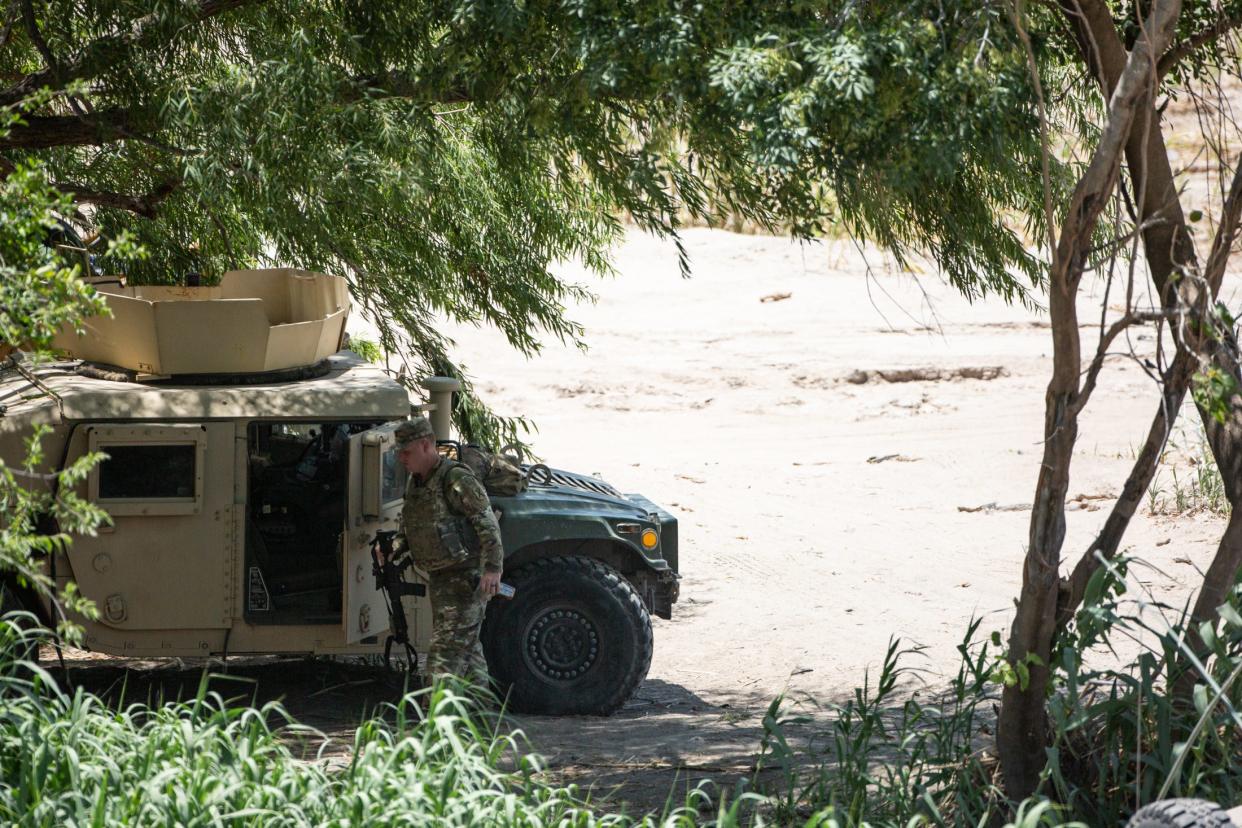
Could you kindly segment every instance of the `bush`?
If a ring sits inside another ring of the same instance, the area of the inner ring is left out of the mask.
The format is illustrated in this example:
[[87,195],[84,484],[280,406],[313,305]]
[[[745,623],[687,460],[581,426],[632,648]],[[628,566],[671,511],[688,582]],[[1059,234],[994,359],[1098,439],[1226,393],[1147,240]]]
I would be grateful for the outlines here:
[[1036,797],[1017,804],[1004,797],[990,750],[1000,684],[1021,677],[996,668],[1005,664],[995,645],[976,640],[979,622],[972,622],[959,649],[962,661],[946,692],[927,700],[899,691],[912,671],[902,663],[918,650],[891,643],[876,682],[866,681],[846,704],[832,706],[833,718],[818,742],[827,745],[821,755],[791,749],[788,728],[807,719],[785,713],[778,698],[766,715],[761,767],[779,767],[781,780],[766,802],[781,823],[834,817],[842,825],[990,825],[1007,818],[1013,826],[1122,825],[1139,807],[1167,797],[1195,797],[1232,806],[1242,801],[1242,780],[1236,771],[1242,748],[1242,684],[1242,613],[1238,611],[1239,589],[1220,611],[1220,620],[1196,630],[1211,654],[1204,662],[1194,658],[1188,645],[1187,614],[1164,605],[1127,582],[1126,571],[1133,561],[1101,567],[1077,616],[1058,642],[1050,705],[1053,736],[1043,783]]

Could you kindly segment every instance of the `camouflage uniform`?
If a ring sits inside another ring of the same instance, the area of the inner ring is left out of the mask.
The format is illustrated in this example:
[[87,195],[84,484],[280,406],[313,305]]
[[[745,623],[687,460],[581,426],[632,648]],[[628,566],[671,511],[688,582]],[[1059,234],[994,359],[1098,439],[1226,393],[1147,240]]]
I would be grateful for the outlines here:
[[[412,476],[407,485],[401,523],[415,564],[427,574],[433,615],[432,639],[426,659],[425,675],[430,679],[448,673],[487,686],[487,670],[479,638],[487,598],[478,593],[477,582],[481,572],[501,572],[503,556],[499,527],[486,492],[468,467],[443,458],[424,482]],[[468,536],[457,529],[463,517],[478,538],[477,551],[444,539],[444,526]],[[419,417],[396,431],[398,443],[430,435],[430,425]]]

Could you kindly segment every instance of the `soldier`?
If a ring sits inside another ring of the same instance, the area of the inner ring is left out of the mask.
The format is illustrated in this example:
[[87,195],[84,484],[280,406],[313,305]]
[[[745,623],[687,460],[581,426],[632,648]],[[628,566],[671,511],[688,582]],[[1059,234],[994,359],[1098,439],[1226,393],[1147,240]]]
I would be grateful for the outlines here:
[[410,473],[404,500],[402,526],[414,563],[427,574],[433,614],[433,631],[424,674],[429,680],[449,673],[487,688],[487,670],[479,637],[487,600],[497,593],[501,577],[503,555],[499,527],[485,490],[467,466],[443,458],[437,451],[434,432],[428,419],[418,416],[396,428],[397,459]]

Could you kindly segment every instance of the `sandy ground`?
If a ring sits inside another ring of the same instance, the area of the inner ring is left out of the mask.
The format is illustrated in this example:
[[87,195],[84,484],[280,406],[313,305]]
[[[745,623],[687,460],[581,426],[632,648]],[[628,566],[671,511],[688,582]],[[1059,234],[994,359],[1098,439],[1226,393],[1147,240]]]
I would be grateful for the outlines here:
[[[610,719],[524,719],[532,743],[563,775],[642,806],[660,802],[672,785],[710,776],[725,782],[746,774],[758,743],[763,710],[778,693],[796,699],[840,700],[877,668],[892,636],[926,649],[911,661],[932,688],[957,667],[957,649],[970,618],[982,616],[981,634],[1006,629],[1018,587],[1042,434],[1043,392],[1050,369],[1050,335],[1044,313],[991,299],[970,304],[936,277],[901,271],[878,252],[864,253],[846,240],[801,247],[783,240],[695,229],[685,233],[695,276],[679,278],[673,246],[633,233],[617,252],[618,279],[596,284],[598,304],[570,309],[587,330],[588,352],[551,344],[538,359],[524,360],[491,331],[449,330],[484,399],[500,413],[530,417],[539,427],[534,446],[548,464],[602,475],[623,490],[642,492],[680,516],[682,588],[672,621],[655,621],[656,652],[649,677],[621,714]],[[1072,483],[1066,554],[1072,564],[1104,521],[1157,406],[1156,388],[1137,362],[1119,353],[1109,364],[1083,423]],[[1212,555],[1224,522],[1201,514],[1173,519],[1143,511],[1126,538],[1126,551],[1160,568],[1137,573],[1161,600],[1181,603]],[[1095,353],[1103,284],[1083,291],[1084,354]],[[941,379],[892,383],[901,369],[932,369]],[[1157,478],[1159,498],[1173,498],[1172,467]],[[1130,343],[1141,355],[1152,352],[1152,336],[1139,332]],[[1178,442],[1192,444],[1197,422],[1192,413]],[[1236,306],[1233,280],[1225,295]]]
[[[703,777],[728,786],[751,773],[767,705],[780,693],[814,714],[804,737],[829,720],[806,703],[844,700],[879,665],[891,637],[926,649],[908,662],[932,691],[957,667],[957,647],[971,618],[982,617],[981,634],[1005,630],[1019,583],[1031,498],[1038,466],[1050,338],[1044,313],[991,299],[968,303],[935,276],[900,271],[878,252],[863,253],[847,240],[802,247],[780,239],[692,229],[685,234],[695,275],[680,279],[673,246],[633,233],[615,253],[620,278],[591,283],[599,302],[569,311],[587,330],[588,352],[554,344],[528,362],[492,332],[463,327],[448,330],[485,400],[501,414],[527,416],[539,426],[533,446],[548,464],[603,476],[625,491],[643,493],[679,515],[683,595],[671,621],[655,620],[655,656],[648,678],[622,712],[610,718],[522,718],[517,721],[557,779],[574,781],[631,810],[657,807]],[[1157,404],[1156,389],[1137,362],[1120,354],[1112,358],[1084,420],[1071,487],[1067,559],[1075,560],[1103,523]],[[360,709],[384,697],[378,687],[322,662],[234,667],[288,700],[294,713],[335,735],[343,751]],[[1202,514],[1170,518],[1143,510],[1126,539],[1126,550],[1160,568],[1138,572],[1157,598],[1178,603],[1210,559],[1223,522]],[[1103,285],[1083,290],[1084,351],[1094,352]],[[1173,497],[1172,468],[1157,480],[1158,498]],[[1131,343],[1140,354],[1152,351],[1151,334],[1137,333]],[[929,369],[928,379],[900,382],[902,369]],[[1230,279],[1225,298],[1237,307],[1237,279]],[[1192,443],[1193,415],[1178,441]],[[193,687],[198,673],[184,670],[178,679]],[[95,672],[96,686],[117,677]]]

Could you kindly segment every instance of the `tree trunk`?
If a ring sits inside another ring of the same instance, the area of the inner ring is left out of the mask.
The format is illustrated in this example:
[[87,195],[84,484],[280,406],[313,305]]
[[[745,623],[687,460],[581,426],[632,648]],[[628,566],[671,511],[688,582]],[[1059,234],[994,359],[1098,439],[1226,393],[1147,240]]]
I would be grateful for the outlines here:
[[1224,603],[1228,592],[1234,584],[1239,566],[1242,566],[1242,511],[1234,509],[1218,547],[1217,552],[1205,575],[1204,582],[1193,610],[1190,641],[1202,653],[1203,645],[1197,631],[1198,624],[1205,621],[1216,621],[1218,607]]
[[1096,552],[1105,559],[1113,559],[1128,525],[1152,482],[1171,428],[1180,410],[1197,362],[1193,353],[1184,348],[1179,350],[1164,376],[1161,403],[1154,416],[1147,437],[1118,498],[1100,532],[1079,560],[1068,580],[1063,584],[1058,609],[1058,631],[1068,624],[1084,597],[1087,584],[1100,565]]
[[1035,792],[1045,763],[1048,740],[1045,704],[1057,614],[1060,554],[1065,532],[1064,509],[1079,412],[1081,357],[1076,307],[1077,290],[1097,220],[1115,189],[1122,155],[1133,134],[1137,113],[1149,111],[1155,62],[1167,47],[1181,9],[1180,0],[1154,0],[1142,35],[1127,58],[1109,99],[1107,122],[1088,166],[1078,182],[1064,216],[1052,255],[1049,277],[1049,303],[1053,342],[1053,375],[1047,391],[1044,453],[1032,510],[1030,538],[1024,566],[1023,583],[1009,641],[1008,661],[1020,680],[1006,686],[1003,695],[996,740],[1007,795],[1021,800]]
[[[1200,415],[1221,476],[1224,490],[1231,507],[1230,521],[1207,573],[1192,613],[1190,644],[1201,652],[1204,648],[1197,631],[1198,623],[1215,620],[1217,608],[1223,603],[1242,562],[1242,530],[1238,527],[1239,503],[1242,498],[1242,396],[1235,392],[1228,401],[1224,422],[1219,422],[1200,406]],[[1224,201],[1221,218],[1206,269],[1205,279],[1213,295],[1218,292],[1242,216],[1242,164],[1238,164],[1231,187]],[[1212,365],[1233,377],[1236,389],[1242,389],[1242,368],[1239,364],[1239,350],[1234,331],[1220,331],[1215,338],[1203,337],[1204,350],[1209,351]]]
[[[1004,687],[998,727],[998,748],[1006,791],[1016,799],[1024,798],[1034,791],[1046,762],[1047,722],[1044,703],[1049,677],[1050,651],[1055,631],[1060,553],[1065,533],[1065,500],[1068,488],[1070,462],[1077,435],[1077,416],[1073,406],[1077,392],[1077,370],[1066,387],[1064,372],[1055,371],[1047,392],[1046,439],[1031,520],[1030,543],[1025,559],[1022,586],[1009,639],[1010,660],[1020,677],[1025,671],[1027,680]],[[1061,329],[1076,340],[1078,335],[1076,324],[1071,333]],[[1076,351],[1073,345],[1062,349]]]
[[[1192,611],[1186,638],[1187,646],[1202,660],[1208,656],[1207,647],[1199,633],[1199,625],[1205,622],[1214,623],[1218,617],[1218,607],[1224,604],[1242,565],[1242,512],[1239,508],[1242,485],[1242,406],[1235,395],[1224,423],[1220,423],[1200,408],[1209,443],[1217,462],[1231,510],[1230,518],[1215,555],[1207,571]],[[1191,698],[1197,675],[1189,658],[1182,657],[1175,672],[1176,694],[1187,701]]]

